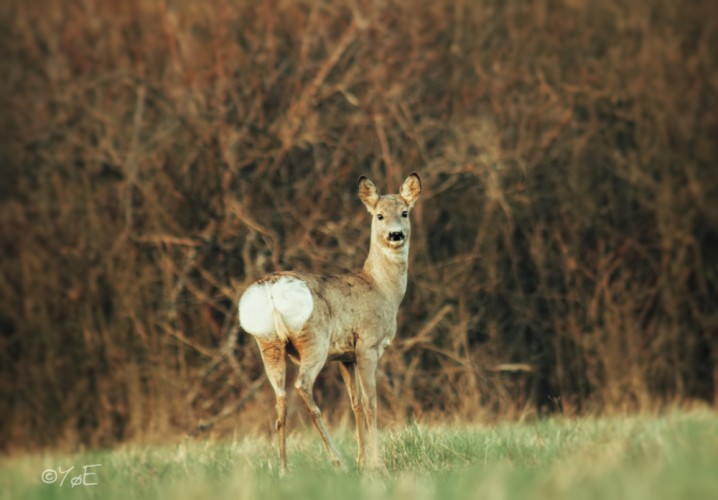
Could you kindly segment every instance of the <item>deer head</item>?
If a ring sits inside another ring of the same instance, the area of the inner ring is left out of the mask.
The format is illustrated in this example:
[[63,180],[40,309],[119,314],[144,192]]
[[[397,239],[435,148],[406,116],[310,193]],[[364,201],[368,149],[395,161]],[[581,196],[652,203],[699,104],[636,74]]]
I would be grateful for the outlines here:
[[363,176],[359,180],[359,197],[366,207],[368,211],[372,216],[372,230],[371,235],[372,245],[377,244],[383,249],[396,252],[408,249],[408,244],[411,233],[411,228],[409,216],[410,211],[418,197],[421,190],[421,182],[417,173],[411,173],[402,185],[398,195],[380,195],[375,186],[369,179]]

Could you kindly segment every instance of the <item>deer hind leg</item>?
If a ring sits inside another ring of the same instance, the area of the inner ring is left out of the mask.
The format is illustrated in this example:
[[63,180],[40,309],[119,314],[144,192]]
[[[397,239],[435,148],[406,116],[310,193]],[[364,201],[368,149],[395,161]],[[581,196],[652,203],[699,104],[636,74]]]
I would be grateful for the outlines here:
[[308,410],[314,424],[321,436],[330,459],[335,466],[343,467],[343,463],[339,453],[334,443],[329,434],[321,416],[321,412],[314,399],[313,394],[313,389],[314,383],[319,373],[325,364],[327,356],[327,350],[319,348],[314,343],[311,349],[305,344],[303,349],[298,349],[300,356],[300,361],[299,372],[295,386],[300,396]]
[[285,388],[286,362],[286,347],[284,343],[280,341],[263,342],[257,339],[266,373],[276,395],[276,419],[275,426],[278,436],[279,444],[280,474],[285,474],[287,469],[286,448],[286,435],[285,431],[287,410],[286,409],[286,392]]
[[378,364],[378,353],[373,350],[368,350],[363,352],[357,352],[357,369],[362,392],[362,401],[367,428],[368,462],[369,469],[377,470],[382,468],[382,461],[380,456],[377,426],[377,407],[376,384],[376,372]]
[[365,426],[362,403],[359,395],[360,391],[356,370],[358,366],[353,362],[341,362],[340,367],[342,377],[347,389],[355,419],[358,448],[357,455],[357,466],[363,470],[365,458],[364,427]]

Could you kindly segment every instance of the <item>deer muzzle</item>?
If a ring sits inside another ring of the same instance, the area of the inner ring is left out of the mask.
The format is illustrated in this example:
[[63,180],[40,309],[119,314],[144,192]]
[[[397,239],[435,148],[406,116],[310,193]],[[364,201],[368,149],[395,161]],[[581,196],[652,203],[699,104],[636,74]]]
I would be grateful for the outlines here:
[[401,231],[392,231],[394,232],[389,232],[388,236],[388,240],[391,241],[396,242],[400,242],[404,240],[405,236],[403,232]]

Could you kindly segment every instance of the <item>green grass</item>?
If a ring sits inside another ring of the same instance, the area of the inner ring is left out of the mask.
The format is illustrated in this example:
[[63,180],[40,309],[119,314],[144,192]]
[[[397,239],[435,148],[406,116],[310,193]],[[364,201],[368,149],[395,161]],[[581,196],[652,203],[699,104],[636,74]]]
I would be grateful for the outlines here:
[[[337,436],[340,448],[351,466],[348,472],[335,471],[329,464],[313,428],[291,433],[288,442],[290,474],[279,479],[275,445],[263,438],[249,436],[233,441],[193,441],[160,447],[127,446],[119,449],[76,454],[15,457],[0,460],[0,499],[36,498],[41,499],[97,498],[107,499],[200,498],[270,499],[274,498],[349,499],[371,498],[416,499],[474,498],[479,499],[606,499],[629,498],[633,500],[718,499],[718,414],[705,411],[650,417],[641,416],[592,419],[550,419],[527,424],[510,423],[493,427],[441,427],[411,426],[381,434],[387,473],[379,478],[364,478],[353,466],[356,447],[351,434]],[[47,468],[98,464],[96,486],[70,487],[71,472],[64,485],[43,483],[39,475]]]

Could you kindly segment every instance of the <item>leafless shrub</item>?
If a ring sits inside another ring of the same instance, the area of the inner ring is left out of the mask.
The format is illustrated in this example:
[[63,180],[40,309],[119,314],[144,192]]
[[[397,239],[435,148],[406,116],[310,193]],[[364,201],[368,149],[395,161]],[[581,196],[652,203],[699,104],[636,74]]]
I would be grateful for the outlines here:
[[[713,2],[537,0],[533,2],[398,2],[370,11],[362,2],[229,0],[208,5],[185,1],[91,1],[83,2],[6,2],[0,23],[2,132],[0,311],[0,443],[1,447],[103,445],[123,440],[160,438],[205,423],[220,431],[253,427],[251,415],[271,408],[271,391],[260,390],[262,366],[250,339],[238,331],[235,306],[241,289],[270,269],[339,272],[361,264],[369,233],[354,196],[354,181],[364,173],[395,189],[409,170],[420,170],[427,194],[415,211],[409,290],[400,314],[399,338],[387,355],[378,380],[384,419],[517,417],[548,411],[580,412],[651,408],[699,399],[715,403],[718,384],[718,253],[718,179],[716,175],[718,18]],[[343,398],[336,375],[319,380],[318,400]],[[349,415],[348,403],[333,418]]]

